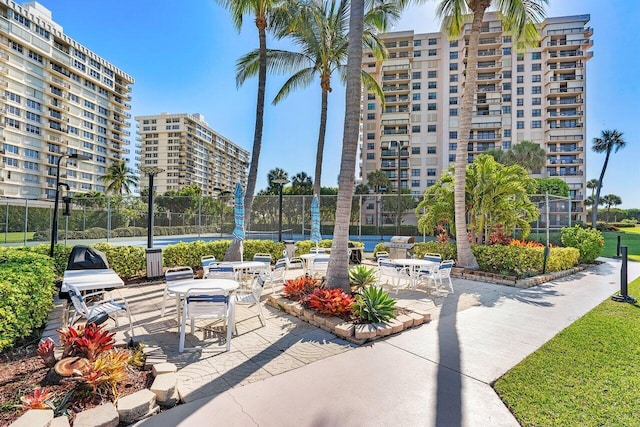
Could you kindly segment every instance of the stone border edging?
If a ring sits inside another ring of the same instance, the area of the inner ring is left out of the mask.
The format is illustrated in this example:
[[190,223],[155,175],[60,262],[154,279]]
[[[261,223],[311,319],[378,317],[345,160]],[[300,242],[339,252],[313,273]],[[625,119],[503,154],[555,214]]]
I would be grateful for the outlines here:
[[426,323],[431,322],[431,313],[417,309],[408,309],[402,308],[410,313],[400,315],[386,323],[364,324],[355,324],[334,316],[328,316],[322,315],[311,309],[305,308],[299,302],[295,302],[278,295],[271,294],[268,298],[267,304],[277,309],[296,317],[352,343],[358,345],[400,332],[403,330]]
[[580,264],[569,269],[555,272],[551,272],[541,275],[522,279],[518,279],[514,276],[508,276],[480,271],[454,267],[451,274],[452,277],[476,281],[486,283],[490,283],[520,288],[528,288],[540,285],[549,281],[575,274],[586,269],[590,265]]

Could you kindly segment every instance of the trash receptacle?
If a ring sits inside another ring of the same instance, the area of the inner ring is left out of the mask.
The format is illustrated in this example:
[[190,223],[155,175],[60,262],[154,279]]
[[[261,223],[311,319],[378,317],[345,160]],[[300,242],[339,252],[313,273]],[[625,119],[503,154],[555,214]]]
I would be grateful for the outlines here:
[[394,236],[390,238],[390,243],[388,244],[389,250],[389,255],[391,259],[408,258],[409,256],[409,251],[413,248],[414,244],[414,237],[410,236]]
[[291,259],[295,257],[295,242],[292,240],[284,240],[285,248],[286,252],[290,260]]
[[146,272],[147,278],[152,278],[159,277],[163,275],[162,257],[162,248],[146,248]]

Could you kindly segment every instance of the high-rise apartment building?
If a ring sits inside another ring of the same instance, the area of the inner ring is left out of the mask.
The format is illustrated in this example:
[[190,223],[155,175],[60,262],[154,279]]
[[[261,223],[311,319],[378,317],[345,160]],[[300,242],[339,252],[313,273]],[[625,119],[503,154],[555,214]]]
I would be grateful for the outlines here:
[[246,187],[247,169],[249,162],[249,152],[240,147],[211,129],[201,114],[175,114],[163,113],[156,115],[135,117],[142,146],[142,154],[141,165],[158,167],[166,170],[155,177],[154,186],[157,192],[161,193],[171,190],[178,190],[194,184],[200,187],[205,195],[214,195],[221,191],[233,191],[237,181]]
[[[584,220],[586,132],[586,63],[592,56],[592,29],[586,26],[590,19],[589,15],[548,18],[540,26],[540,42],[537,47],[518,50],[509,35],[505,33],[495,13],[488,13],[484,21],[479,43],[478,78],[468,150],[468,161],[490,149],[508,149],[522,140],[534,141],[547,151],[546,166],[534,177],[559,177],[566,181],[571,190],[573,220]],[[421,195],[455,161],[457,145],[460,141],[459,122],[465,70],[465,44],[469,41],[470,22],[458,39],[448,40],[445,32],[418,34],[408,31],[381,34],[390,56],[380,63],[368,52],[364,53],[363,68],[377,79],[384,91],[385,106],[371,93],[366,94],[363,103],[363,113],[360,172],[363,183],[371,171],[381,169],[389,176],[393,188],[406,188],[416,195]],[[374,206],[370,205],[366,215],[368,223],[374,223]]]
[[129,96],[134,79],[107,61],[63,33],[63,28],[52,20],[51,12],[36,2],[26,2],[21,6],[10,0],[0,0],[0,137],[2,144],[0,171],[0,195],[34,199],[55,197],[57,159],[62,155],[77,153],[86,156],[88,160],[63,159],[61,176],[72,192],[104,191],[105,186],[99,179],[111,163],[121,160],[128,151],[129,121]]

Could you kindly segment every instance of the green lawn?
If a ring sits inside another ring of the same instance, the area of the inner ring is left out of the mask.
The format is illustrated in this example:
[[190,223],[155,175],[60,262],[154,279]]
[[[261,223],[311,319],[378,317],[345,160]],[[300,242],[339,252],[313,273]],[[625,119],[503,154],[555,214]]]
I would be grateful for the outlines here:
[[605,244],[601,255],[607,257],[613,257],[616,255],[617,245],[617,236],[621,235],[621,246],[628,246],[628,259],[631,260],[640,262],[640,227],[636,227],[634,228],[621,228],[619,232],[603,232],[605,239]]
[[[640,399],[640,375],[637,370],[640,365],[640,346],[637,341],[640,336],[640,306],[606,300],[560,333],[498,380],[494,386],[499,395],[523,426],[640,426],[640,414],[638,410]],[[629,285],[629,294],[640,297],[640,278]]]
[[[20,243],[24,241],[24,233],[22,232],[10,232],[6,234],[7,239],[6,243],[16,243]],[[0,244],[1,244],[5,243],[5,233],[0,233]],[[33,238],[34,232],[27,232],[27,240],[29,240]]]

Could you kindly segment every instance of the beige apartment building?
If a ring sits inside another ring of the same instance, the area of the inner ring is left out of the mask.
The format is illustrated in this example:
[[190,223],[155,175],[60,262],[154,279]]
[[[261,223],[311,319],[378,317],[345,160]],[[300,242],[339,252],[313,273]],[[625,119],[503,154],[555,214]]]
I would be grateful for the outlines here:
[[[477,89],[468,152],[468,161],[490,149],[507,149],[525,139],[537,143],[547,151],[546,166],[534,177],[560,177],[570,186],[572,220],[586,220],[586,215],[583,201],[585,196],[586,122],[586,63],[592,56],[592,29],[587,26],[590,15],[547,18],[540,27],[541,40],[538,47],[519,51],[502,27],[495,13],[487,13],[480,38]],[[363,103],[360,160],[361,179],[364,183],[369,172],[381,169],[390,177],[393,192],[399,185],[418,197],[454,162],[459,141],[459,117],[463,90],[465,63],[465,43],[469,40],[470,23],[459,39],[448,40],[444,32],[420,34],[409,31],[386,33],[382,35],[389,52],[389,59],[379,63],[369,52],[364,54],[363,69],[373,75],[381,85],[385,94],[385,108],[372,93],[366,94]],[[375,203],[368,203],[365,212],[366,223],[376,223]]]
[[201,187],[204,195],[215,195],[222,191],[233,191],[236,183],[240,182],[246,188],[247,170],[249,162],[249,152],[240,147],[210,128],[202,115],[182,113],[178,114],[163,113],[156,115],[135,117],[142,150],[141,163],[142,167],[149,166],[158,167],[165,170],[154,178],[154,186],[159,194],[171,190],[178,190],[194,184]]
[[0,196],[28,199],[52,199],[55,195],[57,164],[61,155],[78,153],[87,156],[89,160],[63,159],[61,165],[61,182],[67,183],[71,192],[104,191],[104,185],[99,179],[111,163],[122,160],[128,152],[129,105],[132,77],[63,33],[63,28],[53,21],[51,12],[37,2],[26,2],[21,6],[10,0],[0,0],[0,137],[2,144],[0,171]]

